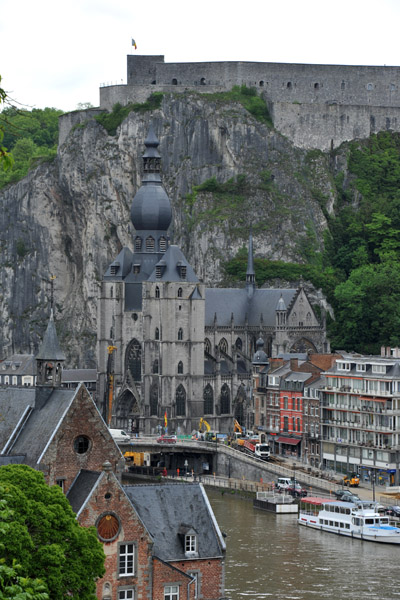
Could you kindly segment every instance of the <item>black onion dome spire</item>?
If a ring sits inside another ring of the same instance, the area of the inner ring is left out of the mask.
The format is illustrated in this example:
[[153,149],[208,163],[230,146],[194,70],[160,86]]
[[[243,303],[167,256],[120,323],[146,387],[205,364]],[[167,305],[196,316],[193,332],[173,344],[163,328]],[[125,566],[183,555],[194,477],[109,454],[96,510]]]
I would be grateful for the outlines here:
[[172,218],[171,204],[168,196],[162,185],[160,172],[161,162],[161,158],[158,151],[159,141],[156,136],[151,123],[149,130],[148,135],[145,141],[146,150],[143,156],[143,173],[142,186],[140,187],[133,200],[131,210],[131,220],[137,232],[140,231],[160,231],[167,232]]

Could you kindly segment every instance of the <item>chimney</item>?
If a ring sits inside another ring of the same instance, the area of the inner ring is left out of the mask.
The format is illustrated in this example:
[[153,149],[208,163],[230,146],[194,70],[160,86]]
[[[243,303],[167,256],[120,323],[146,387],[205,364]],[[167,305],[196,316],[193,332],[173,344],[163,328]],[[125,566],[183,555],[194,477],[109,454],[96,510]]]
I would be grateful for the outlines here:
[[385,357],[385,347],[383,346],[381,346],[381,357]]
[[290,369],[293,371],[297,371],[298,369],[298,358],[291,358],[290,361]]

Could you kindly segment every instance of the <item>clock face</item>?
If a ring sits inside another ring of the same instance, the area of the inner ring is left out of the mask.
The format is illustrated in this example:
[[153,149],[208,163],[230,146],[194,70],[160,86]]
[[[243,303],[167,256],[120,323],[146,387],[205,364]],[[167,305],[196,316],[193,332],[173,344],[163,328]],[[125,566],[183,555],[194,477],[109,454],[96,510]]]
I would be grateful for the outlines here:
[[114,539],[118,535],[120,527],[120,523],[118,519],[115,515],[111,514],[107,514],[101,517],[97,525],[97,531],[100,538],[105,541],[110,541]]

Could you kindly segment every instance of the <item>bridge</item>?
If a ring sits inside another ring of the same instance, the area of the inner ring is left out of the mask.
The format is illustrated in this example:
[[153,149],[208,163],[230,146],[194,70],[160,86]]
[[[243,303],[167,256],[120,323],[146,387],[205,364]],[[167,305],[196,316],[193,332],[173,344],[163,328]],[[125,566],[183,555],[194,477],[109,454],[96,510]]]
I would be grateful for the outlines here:
[[177,443],[159,444],[155,438],[132,438],[131,444],[120,444],[119,446],[123,454],[128,451],[151,454],[151,466],[165,468],[169,474],[176,474],[178,468],[181,476],[187,473],[198,476],[213,475],[235,479],[256,482],[270,482],[279,477],[293,477],[303,485],[308,488],[329,492],[334,491],[340,487],[334,478],[328,479],[318,472],[319,477],[307,472],[301,464],[289,461],[284,464],[262,460],[222,443],[208,442],[189,439],[178,439]]

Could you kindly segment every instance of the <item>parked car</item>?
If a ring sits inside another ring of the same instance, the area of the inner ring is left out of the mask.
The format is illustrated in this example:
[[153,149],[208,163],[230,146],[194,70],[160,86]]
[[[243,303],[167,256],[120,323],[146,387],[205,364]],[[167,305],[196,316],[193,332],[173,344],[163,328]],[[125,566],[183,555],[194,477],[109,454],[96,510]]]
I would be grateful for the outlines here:
[[295,484],[293,481],[289,487],[286,491],[291,495],[295,497],[303,497],[307,496],[307,490],[303,487],[302,487],[300,483],[296,482]]
[[385,508],[385,514],[391,516],[399,517],[400,519],[400,506],[396,505],[392,505]]
[[359,496],[355,494],[345,494],[339,499],[344,502],[355,503],[361,500]]
[[163,443],[172,444],[177,442],[177,436],[175,435],[171,435],[163,434],[165,435],[161,435],[157,440],[157,443]]
[[345,501],[344,497],[349,496],[353,498],[354,499],[360,500],[360,499],[357,495],[346,489],[340,489],[335,492],[335,495],[338,500],[342,500]]
[[303,497],[307,495],[307,490],[302,487],[300,483],[296,481],[296,484],[291,478],[278,478],[277,484],[276,482],[275,487],[278,491],[283,491],[288,493],[296,497]]

